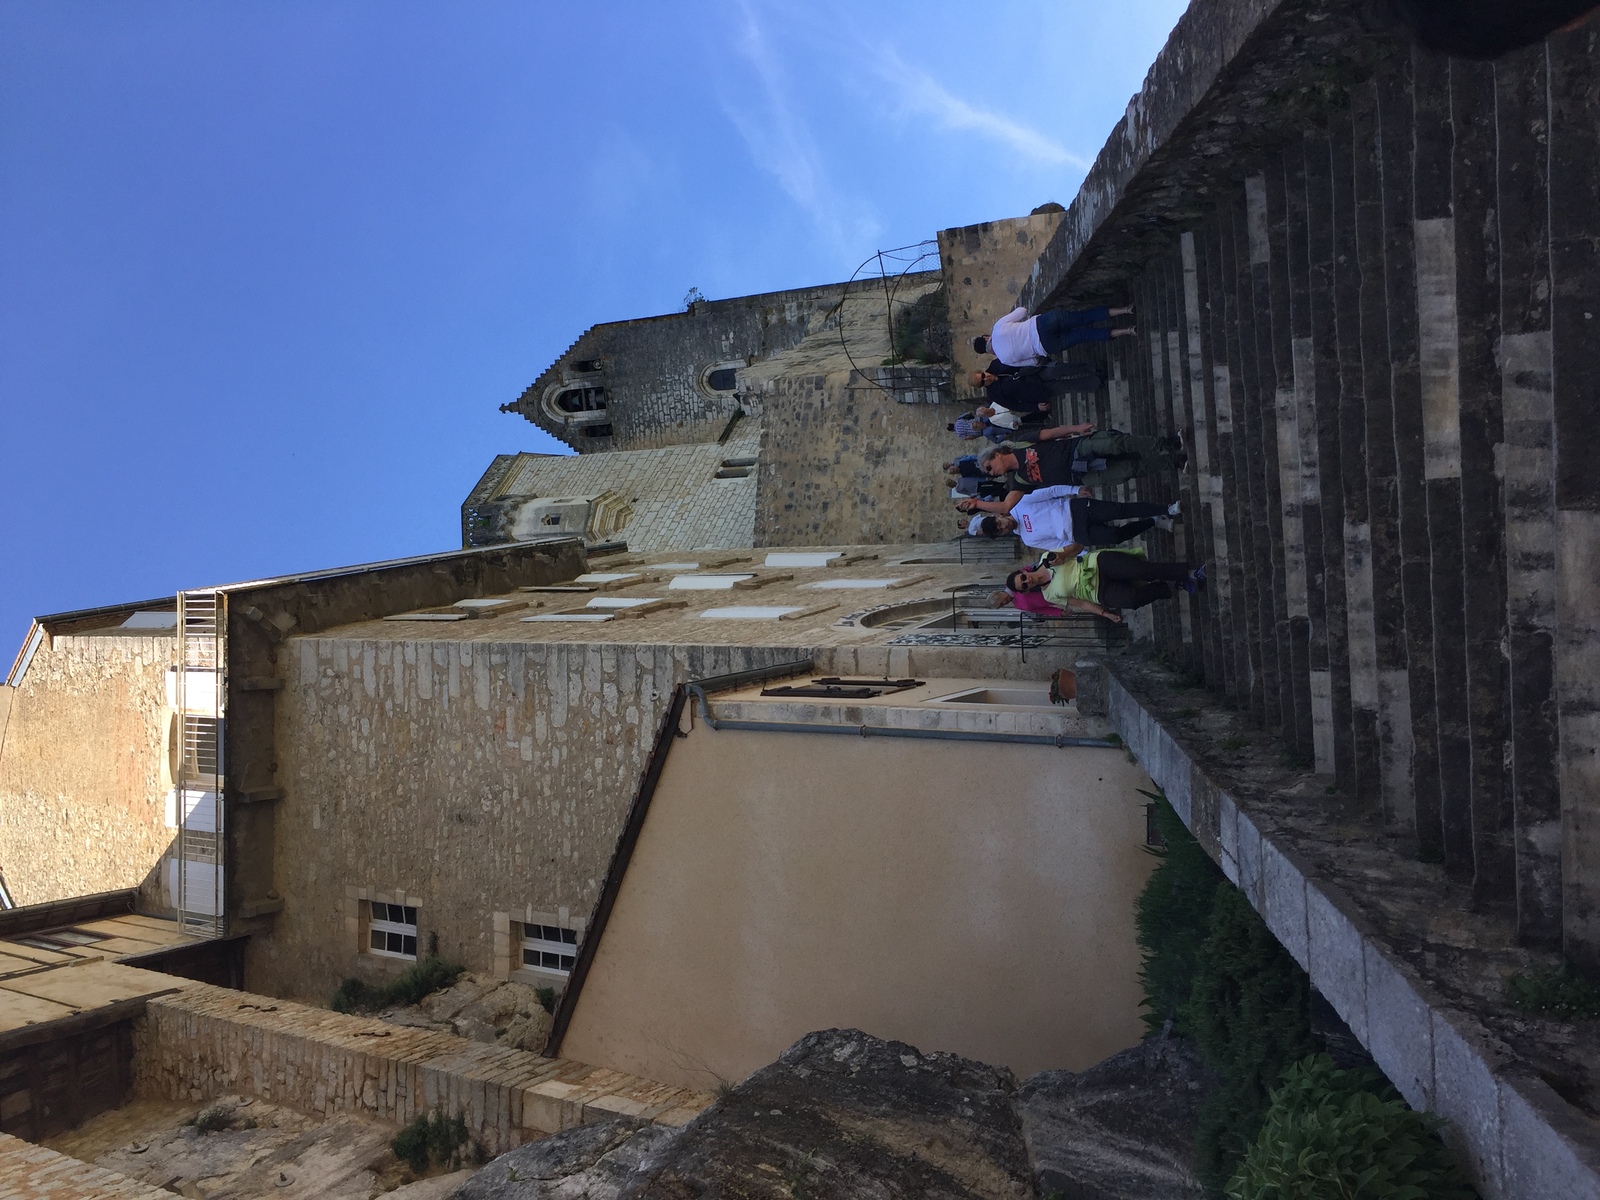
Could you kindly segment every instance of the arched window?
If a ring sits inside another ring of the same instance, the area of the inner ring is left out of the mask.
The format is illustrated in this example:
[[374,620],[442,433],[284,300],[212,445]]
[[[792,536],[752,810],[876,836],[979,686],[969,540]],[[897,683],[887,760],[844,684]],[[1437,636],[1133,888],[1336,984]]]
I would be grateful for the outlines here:
[[740,386],[739,371],[751,363],[746,359],[730,359],[705,365],[695,374],[695,385],[702,395],[725,405],[736,398]]
[[607,398],[603,388],[583,386],[564,389],[555,398],[556,407],[563,413],[570,414],[603,411],[607,408]]
[[601,385],[565,382],[553,385],[546,390],[542,402],[543,413],[550,420],[567,427],[605,424],[608,420],[608,398],[605,388]]
[[558,513],[550,513],[541,517],[541,524],[548,526],[559,526],[561,523],[561,515]]

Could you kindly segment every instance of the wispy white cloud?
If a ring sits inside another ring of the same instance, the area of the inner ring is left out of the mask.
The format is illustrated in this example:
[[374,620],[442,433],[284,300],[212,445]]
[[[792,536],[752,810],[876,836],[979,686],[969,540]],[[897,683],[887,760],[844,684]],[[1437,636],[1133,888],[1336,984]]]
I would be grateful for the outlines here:
[[878,73],[896,92],[901,110],[933,117],[945,130],[980,132],[1030,161],[1047,166],[1070,166],[1087,171],[1092,163],[1039,131],[992,110],[981,108],[953,94],[928,73],[912,66],[893,52],[880,50],[874,54]]
[[753,71],[756,85],[754,92],[746,90],[733,97],[724,92],[722,106],[758,166],[772,175],[786,194],[808,215],[822,236],[837,250],[853,250],[872,241],[880,226],[865,204],[843,196],[830,180],[821,151],[792,98],[789,83],[761,25],[748,3],[741,1],[739,8],[742,21],[735,40],[735,49]]

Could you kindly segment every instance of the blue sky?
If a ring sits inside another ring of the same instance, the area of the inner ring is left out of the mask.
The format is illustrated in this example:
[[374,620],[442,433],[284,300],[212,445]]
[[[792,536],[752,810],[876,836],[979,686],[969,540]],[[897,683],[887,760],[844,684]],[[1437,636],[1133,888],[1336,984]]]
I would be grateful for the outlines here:
[[1177,0],[806,4],[724,1],[595,5],[473,2],[6,0],[0,14],[0,647],[19,644],[31,615],[165,594],[179,588],[455,547],[460,501],[495,453],[558,448],[524,420],[497,412],[592,323],[675,310],[691,286],[715,298],[841,279],[874,250],[917,242],[942,228],[1024,213],[1045,199],[1067,203],[1183,7]]

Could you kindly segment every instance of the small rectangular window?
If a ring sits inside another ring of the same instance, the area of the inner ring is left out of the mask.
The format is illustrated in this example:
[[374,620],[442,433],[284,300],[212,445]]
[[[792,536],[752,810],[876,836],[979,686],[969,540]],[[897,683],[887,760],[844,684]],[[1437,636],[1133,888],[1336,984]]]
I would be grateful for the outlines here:
[[668,590],[730,590],[736,583],[753,578],[750,573],[733,574],[711,574],[687,574],[674,576],[668,585]]
[[576,931],[558,926],[524,923],[521,927],[523,936],[522,941],[521,959],[523,967],[564,975],[568,975],[575,965],[578,939]]
[[901,582],[896,577],[887,579],[834,579],[810,583],[803,586],[813,589],[825,590],[878,589],[888,588]]
[[723,620],[778,620],[788,615],[802,611],[801,606],[731,606],[705,610],[699,614],[702,619]]
[[371,900],[368,945],[369,952],[378,955],[413,960],[417,958],[418,931],[416,906]]

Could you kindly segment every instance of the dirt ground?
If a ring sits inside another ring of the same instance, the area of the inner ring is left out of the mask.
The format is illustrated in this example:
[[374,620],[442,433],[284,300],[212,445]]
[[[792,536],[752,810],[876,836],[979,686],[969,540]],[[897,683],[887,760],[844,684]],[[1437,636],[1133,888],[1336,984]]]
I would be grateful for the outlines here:
[[[324,1122],[259,1100],[227,1096],[220,1101],[202,1106],[172,1101],[138,1100],[92,1119],[78,1129],[49,1140],[49,1148],[181,1195],[208,1200],[250,1200],[272,1196],[276,1200],[370,1200],[383,1194],[397,1200],[445,1200],[471,1175],[471,1169],[418,1180],[394,1155],[388,1144],[396,1131],[388,1125],[341,1114]],[[206,1123],[226,1125],[207,1132],[193,1122],[203,1109],[220,1114]]]

